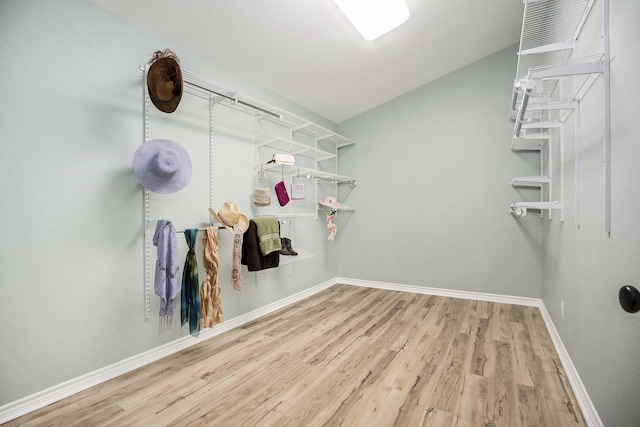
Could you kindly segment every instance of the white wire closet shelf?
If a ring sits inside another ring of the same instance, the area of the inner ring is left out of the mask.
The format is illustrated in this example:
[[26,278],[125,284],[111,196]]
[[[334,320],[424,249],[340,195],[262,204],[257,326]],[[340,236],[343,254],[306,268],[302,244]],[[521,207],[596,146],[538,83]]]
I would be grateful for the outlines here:
[[[604,70],[604,58],[602,54],[598,54],[577,59],[572,59],[559,63],[550,64],[529,69],[527,75],[514,83],[514,104],[512,105],[511,118],[517,122],[514,128],[514,136],[519,136],[519,123],[544,120],[544,115],[539,113],[546,111],[560,111],[560,121],[564,122],[575,109],[575,101],[583,98]],[[564,83],[564,87],[574,87],[572,96],[564,99],[554,99],[554,95]]]
[[541,150],[546,145],[549,140],[551,136],[549,132],[539,132],[522,134],[517,138],[512,138],[511,151],[524,151]]
[[355,208],[351,206],[344,204],[341,203],[339,208],[332,208],[319,204],[318,205],[318,210],[323,211],[332,211],[330,210],[343,211],[351,212],[355,211]]
[[291,213],[287,213],[265,214],[261,214],[256,216],[263,216],[274,217],[279,220],[280,220],[282,224],[284,222],[288,219],[292,220],[296,218],[313,217],[315,215],[312,213],[307,212],[303,212],[295,213],[297,212],[292,212]]
[[[597,81],[602,79],[604,112],[605,231],[610,231],[610,189],[611,185],[609,65],[610,61],[609,42],[609,0],[524,0],[524,10],[520,43],[509,118],[514,122],[511,146],[512,151],[537,151],[540,158],[540,175],[517,177],[512,180],[513,187],[539,187],[541,194],[541,202],[519,202],[511,205],[511,213],[520,216],[528,209],[546,211],[556,210],[560,210],[560,220],[564,222],[564,167],[565,123],[573,125],[574,129],[569,135],[574,139],[575,202],[576,222],[579,226],[580,176],[580,103]],[[560,154],[559,173],[553,172],[554,156]],[[602,12],[599,17],[595,4],[601,5]]]
[[582,74],[601,73],[603,68],[603,56],[578,58],[574,55],[577,48],[577,39],[595,3],[595,0],[524,0],[525,5],[520,46],[512,102],[511,119],[515,120],[519,108],[522,104],[527,80],[546,79],[538,88],[536,96],[547,96],[552,93],[559,83],[556,79]]
[[258,143],[258,147],[266,147],[271,148],[279,152],[288,153],[293,155],[307,158],[319,161],[336,158],[337,154],[328,152],[287,138],[278,137]]
[[545,184],[552,182],[550,176],[546,175],[541,175],[539,176],[529,176],[517,177],[512,180],[512,186],[536,187],[540,187]]
[[339,148],[355,144],[354,141],[318,124],[283,109],[248,96],[206,79],[186,70],[182,70],[185,90],[208,99],[213,96],[216,102],[226,104],[240,110],[244,110],[253,114],[256,111],[262,115],[262,119],[289,126],[293,132],[299,132],[311,136],[317,140],[331,144]]
[[275,172],[287,174],[304,176],[310,179],[317,179],[329,181],[340,184],[347,183],[355,185],[356,179],[352,177],[338,174],[295,165],[291,166],[273,164],[265,165],[265,171]]
[[291,264],[297,262],[306,260],[314,258],[314,254],[304,250],[293,247],[294,251],[299,255],[284,255],[280,254],[279,263],[280,266]]

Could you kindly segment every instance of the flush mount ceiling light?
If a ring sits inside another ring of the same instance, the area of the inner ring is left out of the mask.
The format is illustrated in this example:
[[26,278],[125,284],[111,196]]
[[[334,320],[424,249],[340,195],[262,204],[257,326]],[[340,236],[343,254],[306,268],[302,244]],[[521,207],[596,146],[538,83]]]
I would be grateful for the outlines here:
[[336,4],[366,40],[373,40],[397,27],[403,23],[408,19],[410,12],[404,0],[333,0]]

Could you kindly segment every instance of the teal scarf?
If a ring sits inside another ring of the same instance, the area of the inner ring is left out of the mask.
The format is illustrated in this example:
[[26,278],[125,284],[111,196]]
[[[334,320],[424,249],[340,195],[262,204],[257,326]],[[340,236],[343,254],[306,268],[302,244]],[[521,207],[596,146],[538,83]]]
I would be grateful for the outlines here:
[[198,232],[198,229],[186,229],[184,233],[189,249],[183,270],[181,293],[181,321],[183,327],[188,321],[191,336],[198,337],[200,328],[200,297],[199,290],[198,267],[195,252],[195,245]]

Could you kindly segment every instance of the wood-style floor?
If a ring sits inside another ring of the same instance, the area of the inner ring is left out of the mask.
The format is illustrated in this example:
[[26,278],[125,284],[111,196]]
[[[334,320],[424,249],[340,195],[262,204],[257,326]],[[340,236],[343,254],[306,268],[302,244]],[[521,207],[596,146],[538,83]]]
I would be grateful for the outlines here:
[[408,293],[342,285],[336,285],[314,296],[156,362],[9,422],[6,426],[190,426],[511,426],[584,426],[585,422],[537,308]]

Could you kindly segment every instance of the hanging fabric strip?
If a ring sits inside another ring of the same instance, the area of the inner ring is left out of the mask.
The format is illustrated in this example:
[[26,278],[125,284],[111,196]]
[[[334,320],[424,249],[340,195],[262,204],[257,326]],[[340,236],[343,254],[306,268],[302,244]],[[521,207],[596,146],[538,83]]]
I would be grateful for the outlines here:
[[189,249],[187,254],[183,271],[182,280],[181,315],[181,322],[183,326],[188,322],[190,333],[193,337],[198,337],[200,328],[200,297],[199,290],[198,267],[195,252],[195,246],[198,229],[185,229],[184,233]]
[[160,298],[160,308],[159,312],[160,320],[160,330],[165,333],[170,331],[173,321],[177,295],[180,291],[179,279],[178,276],[179,266],[177,265],[178,255],[176,231],[170,220],[158,220],[152,243],[157,247],[157,258],[154,285],[155,294]]
[[219,259],[218,254],[219,245],[218,240],[218,228],[211,226],[205,229],[203,239],[203,263],[206,273],[206,278],[202,281],[200,294],[201,298],[201,328],[212,328],[217,324],[223,322],[223,311],[220,294],[220,288],[218,278]]
[[337,226],[334,222],[336,213],[335,209],[334,211],[328,211],[327,214],[327,227],[329,230],[328,241],[334,241],[337,231]]
[[242,248],[243,234],[238,225],[234,223],[233,227],[234,239],[232,259],[232,281],[234,289],[240,291],[242,290],[241,261],[242,253]]

